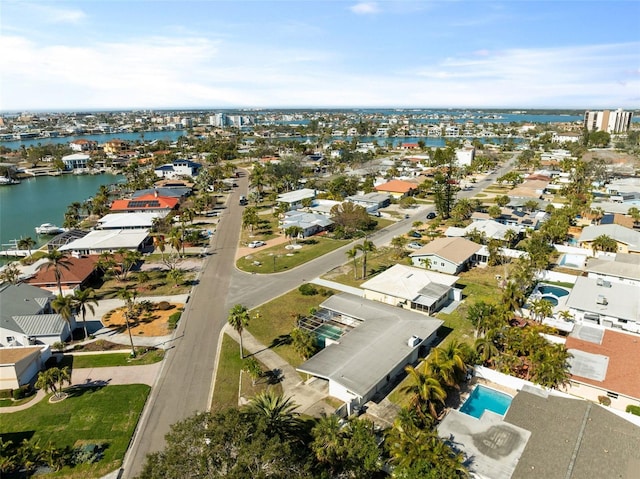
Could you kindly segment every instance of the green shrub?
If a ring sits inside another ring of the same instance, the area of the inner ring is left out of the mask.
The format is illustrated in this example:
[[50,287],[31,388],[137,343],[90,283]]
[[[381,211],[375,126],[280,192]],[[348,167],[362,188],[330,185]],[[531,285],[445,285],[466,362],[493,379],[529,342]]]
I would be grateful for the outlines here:
[[176,328],[181,316],[181,312],[179,311],[170,315],[168,319],[168,328],[172,330]]
[[598,400],[600,404],[606,406],[610,406],[611,404],[611,399],[607,396],[598,396]]
[[29,396],[31,393],[31,386],[27,384],[13,390],[12,394],[14,400],[19,400]]
[[156,309],[159,310],[163,311],[171,309],[172,305],[169,302],[165,301],[161,301],[156,305]]
[[630,413],[634,415],[640,416],[640,406],[630,405],[628,405],[625,410],[628,413]]
[[0,399],[8,399],[12,397],[12,389],[2,389],[4,390],[0,390]]
[[309,283],[304,283],[298,288],[300,293],[303,295],[308,296],[312,296],[318,294],[318,290],[315,287],[315,286]]

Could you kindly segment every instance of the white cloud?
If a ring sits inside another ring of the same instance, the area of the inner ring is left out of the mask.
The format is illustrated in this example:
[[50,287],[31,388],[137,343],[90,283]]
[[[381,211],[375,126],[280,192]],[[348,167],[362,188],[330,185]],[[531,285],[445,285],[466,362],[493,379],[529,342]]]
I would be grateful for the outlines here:
[[639,107],[640,78],[637,67],[640,43],[535,49],[479,50],[464,56],[453,56],[410,70],[396,71],[382,65],[377,74],[358,73],[356,65],[347,53],[297,47],[279,48],[263,45],[232,43],[232,39],[216,40],[196,36],[176,38],[157,36],[128,41],[73,45],[53,44],[40,45],[17,35],[0,36],[0,56],[3,60],[2,108],[6,110],[37,109],[57,109],[199,107],[399,106],[430,107],[585,107],[602,106]]
[[360,2],[350,7],[350,10],[354,13],[360,15],[367,15],[376,14],[380,12],[377,2]]
[[88,16],[83,10],[62,7],[58,5],[46,4],[36,4],[22,3],[22,8],[26,8],[31,13],[41,18],[44,22],[56,24],[58,23],[67,24],[78,24],[87,20]]

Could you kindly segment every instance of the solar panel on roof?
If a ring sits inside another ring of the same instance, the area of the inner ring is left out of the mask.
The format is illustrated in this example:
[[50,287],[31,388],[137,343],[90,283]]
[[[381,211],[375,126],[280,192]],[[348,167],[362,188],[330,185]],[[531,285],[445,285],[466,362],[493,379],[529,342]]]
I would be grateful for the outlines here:
[[131,208],[143,208],[156,207],[160,207],[160,202],[157,200],[134,200],[128,202],[128,207]]

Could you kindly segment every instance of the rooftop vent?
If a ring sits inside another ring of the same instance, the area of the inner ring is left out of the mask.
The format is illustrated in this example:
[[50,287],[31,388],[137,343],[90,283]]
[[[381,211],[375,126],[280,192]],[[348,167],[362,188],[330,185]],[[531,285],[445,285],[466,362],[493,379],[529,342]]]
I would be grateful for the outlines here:
[[408,344],[408,346],[413,348],[414,347],[418,346],[420,344],[421,340],[420,338],[414,335],[410,337],[407,344]]
[[596,304],[603,305],[608,305],[608,302],[606,297],[602,295],[598,295],[596,300]]

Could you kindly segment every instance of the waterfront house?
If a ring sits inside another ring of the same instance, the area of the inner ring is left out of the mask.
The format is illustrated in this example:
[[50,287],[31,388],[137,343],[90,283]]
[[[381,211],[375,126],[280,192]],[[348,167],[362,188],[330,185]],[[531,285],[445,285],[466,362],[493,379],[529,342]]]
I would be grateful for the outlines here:
[[98,220],[95,229],[100,230],[125,229],[151,229],[156,219],[167,217],[167,212],[163,211],[154,211],[150,212],[144,211],[143,212],[123,213],[114,213],[108,214]]
[[[65,257],[66,268],[62,267],[59,268],[60,276],[60,284],[63,295],[70,295],[77,289],[83,289],[97,273],[96,266],[98,260],[98,256],[72,256]],[[51,267],[47,269],[48,261],[45,259],[33,275],[23,280],[28,284],[58,294],[58,282],[55,276],[55,270]]]
[[149,235],[149,230],[143,229],[111,229],[107,230],[96,230],[92,231],[82,238],[72,241],[58,249],[62,252],[68,251],[78,255],[89,255],[93,254],[98,255],[105,252],[114,253],[121,249],[144,252],[149,252],[153,250],[153,244],[152,239]]
[[112,155],[116,156],[123,153],[129,149],[129,142],[119,139],[113,139],[104,143],[103,148],[104,152],[108,155]]
[[163,212],[167,213],[178,208],[179,202],[179,198],[171,197],[161,196],[156,192],[139,196],[131,199],[121,199],[113,201],[110,210],[115,213],[118,212],[140,212],[144,211],[149,212]]
[[61,158],[61,159],[65,166],[65,170],[83,169],[87,168],[87,164],[90,159],[90,155],[83,153],[74,153],[76,154],[66,155]]
[[400,264],[397,264],[362,284],[361,287],[364,291],[363,298],[428,314],[433,314],[452,300],[461,300],[461,290],[455,289],[455,284],[459,277]]
[[437,337],[437,332],[443,321],[411,311],[372,301],[347,293],[341,293],[330,297],[321,304],[315,317],[302,320],[301,327],[316,330],[318,335],[325,327],[343,331],[341,336],[325,343],[326,347],[296,369],[302,372],[328,381],[330,395],[346,403],[349,414],[363,405],[404,375],[404,367],[425,356]]
[[82,152],[94,151],[98,149],[98,142],[96,141],[84,139],[77,139],[79,140],[74,140],[68,143],[72,151],[83,153]]
[[25,346],[39,344],[46,344],[50,345],[67,339],[76,325],[74,316],[69,322],[65,321],[61,315],[54,312],[51,306],[51,301],[56,297],[53,293],[25,283],[18,284],[5,284],[0,287],[0,335],[0,348],[14,346]]
[[476,243],[463,238],[454,237],[450,238],[437,238],[432,241],[410,255],[411,260],[414,266],[425,268],[425,263],[428,264],[428,269],[454,275],[464,271],[477,261],[476,255],[480,252],[482,246]]

